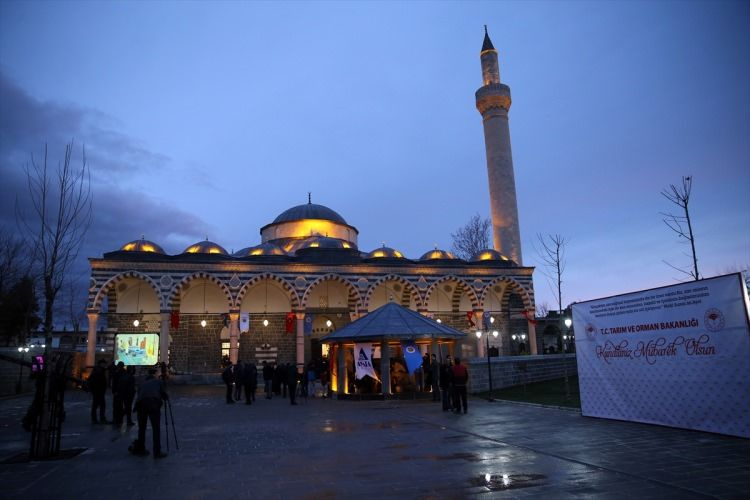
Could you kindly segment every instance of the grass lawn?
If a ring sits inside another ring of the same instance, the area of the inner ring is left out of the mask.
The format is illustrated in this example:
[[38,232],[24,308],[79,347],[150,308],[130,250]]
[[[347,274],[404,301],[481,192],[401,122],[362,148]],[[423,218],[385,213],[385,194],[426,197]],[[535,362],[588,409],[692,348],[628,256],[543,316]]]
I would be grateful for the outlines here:
[[[545,405],[580,408],[580,396],[577,375],[572,375],[568,377],[569,382],[570,398],[566,400],[565,395],[565,384],[563,378],[552,380],[532,383],[500,389],[494,389],[492,392],[492,398],[500,400],[507,400],[525,402]],[[475,394],[475,396],[486,399],[488,395],[488,392]]]

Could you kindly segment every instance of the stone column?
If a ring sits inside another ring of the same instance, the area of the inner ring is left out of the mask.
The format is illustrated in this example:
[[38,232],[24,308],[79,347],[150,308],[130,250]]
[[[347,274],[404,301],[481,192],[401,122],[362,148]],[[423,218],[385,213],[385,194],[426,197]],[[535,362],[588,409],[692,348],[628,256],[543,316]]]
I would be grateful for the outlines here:
[[382,393],[386,398],[390,393],[390,351],[388,341],[384,338],[381,342],[381,368],[380,366],[381,376]]
[[86,359],[86,367],[90,369],[94,367],[95,362],[96,340],[96,331],[98,319],[98,312],[87,312],[88,322],[88,329]]
[[229,314],[230,319],[229,330],[230,349],[229,354],[231,364],[236,364],[238,359],[238,351],[239,329],[239,311],[230,311]]
[[296,360],[298,372],[302,369],[302,373],[304,373],[305,357],[304,325],[305,312],[296,312]]
[[159,362],[169,363],[169,358],[168,354],[169,346],[170,318],[170,311],[166,310],[160,311],[160,329],[159,352]]
[[536,332],[535,325],[530,322],[529,321],[528,326],[529,343],[530,349],[530,355],[536,355],[538,354],[536,338]]
[[[477,342],[477,357],[486,357],[486,348],[485,350],[486,341],[485,337],[486,333],[483,328],[483,310],[474,310],[473,314],[475,322],[475,326],[472,331],[471,334]],[[482,331],[482,336],[479,338],[476,337],[476,331]]]
[[346,348],[343,343],[339,343],[337,351],[337,394],[342,395],[346,393],[347,381],[347,375],[345,357],[345,350]]

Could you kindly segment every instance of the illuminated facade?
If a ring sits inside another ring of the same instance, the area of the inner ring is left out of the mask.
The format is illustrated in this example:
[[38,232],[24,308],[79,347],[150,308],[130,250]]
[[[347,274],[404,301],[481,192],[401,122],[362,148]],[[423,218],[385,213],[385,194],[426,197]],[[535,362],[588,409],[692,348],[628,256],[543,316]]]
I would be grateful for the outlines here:
[[[86,365],[93,366],[97,333],[159,333],[160,360],[185,373],[218,373],[223,359],[261,362],[268,359],[299,364],[327,355],[319,338],[392,301],[471,334],[460,344],[452,347],[462,357],[484,356],[485,340],[478,341],[473,333],[492,317],[491,329],[500,331],[489,343],[503,356],[519,352],[511,337],[522,332],[529,337],[527,352],[536,353],[535,330],[527,316],[533,318],[534,304],[532,268],[519,265],[520,245],[516,259],[497,248],[483,250],[466,262],[439,248],[430,250],[418,258],[406,258],[400,251],[386,247],[359,251],[357,229],[334,210],[309,202],[290,208],[260,229],[260,242],[230,255],[221,245],[208,241],[197,242],[176,255],[168,255],[158,244],[144,239],[132,241],[100,258],[89,258],[92,270],[89,288],[89,347]],[[484,47],[482,53],[483,74],[486,70]]]

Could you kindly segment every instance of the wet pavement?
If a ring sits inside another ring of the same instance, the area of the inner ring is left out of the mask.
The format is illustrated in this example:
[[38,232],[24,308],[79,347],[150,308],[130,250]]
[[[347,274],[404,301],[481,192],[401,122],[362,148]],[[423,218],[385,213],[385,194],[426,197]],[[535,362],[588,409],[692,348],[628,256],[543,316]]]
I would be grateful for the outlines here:
[[[468,415],[443,412],[439,404],[428,401],[344,401],[309,399],[294,406],[279,397],[269,401],[259,395],[255,405],[225,404],[223,386],[177,386],[169,388],[175,427],[169,427],[169,456],[160,460],[129,455],[127,448],[137,433],[136,427],[113,430],[111,426],[89,424],[89,395],[75,390],[66,394],[67,419],[63,427],[62,449],[84,449],[81,453],[64,460],[12,463],[6,461],[27,451],[29,436],[19,425],[31,396],[0,399],[0,449],[1,498],[58,498],[199,499],[230,495],[242,498],[530,498],[746,498],[750,489],[750,440],[726,436],[633,423],[582,417],[577,411],[470,398]],[[175,446],[173,429],[178,437],[179,451]],[[162,417],[162,443],[166,449]],[[151,445],[150,431],[145,442]]]

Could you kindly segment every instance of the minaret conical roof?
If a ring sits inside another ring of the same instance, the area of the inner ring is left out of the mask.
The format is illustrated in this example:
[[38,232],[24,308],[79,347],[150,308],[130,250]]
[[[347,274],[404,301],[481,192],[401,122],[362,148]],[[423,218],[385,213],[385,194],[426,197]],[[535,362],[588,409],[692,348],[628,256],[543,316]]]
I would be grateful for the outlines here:
[[485,30],[485,34],[483,44],[481,51],[482,52],[490,50],[495,50],[495,49],[489,37],[487,30],[487,26],[486,25],[484,26]]

